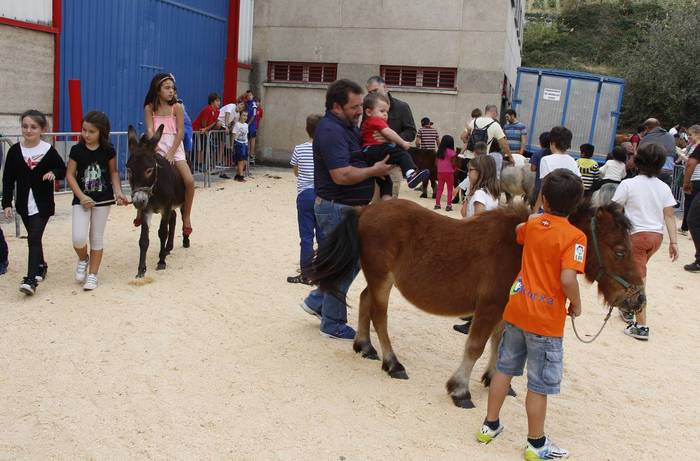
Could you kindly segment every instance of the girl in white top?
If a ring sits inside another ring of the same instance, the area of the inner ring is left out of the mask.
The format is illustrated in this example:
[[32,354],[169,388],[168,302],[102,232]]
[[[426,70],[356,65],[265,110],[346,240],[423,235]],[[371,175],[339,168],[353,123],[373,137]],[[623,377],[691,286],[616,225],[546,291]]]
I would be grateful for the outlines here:
[[626,150],[619,146],[614,148],[612,155],[612,159],[606,161],[606,163],[600,168],[601,180],[601,184],[606,182],[609,183],[613,182],[618,183],[626,176],[626,168],[627,154]]
[[[499,204],[500,190],[496,172],[496,164],[493,158],[488,155],[478,155],[469,162],[468,178],[469,189],[461,210],[461,215],[467,219],[472,219],[476,216],[484,212],[498,208]],[[471,317],[462,318],[466,323],[453,325],[453,327],[456,331],[468,335],[471,323]]]
[[[647,262],[661,246],[665,224],[670,239],[668,252],[672,262],[678,258],[676,227],[674,212],[676,201],[668,185],[657,178],[666,160],[665,152],[661,146],[654,144],[648,144],[640,147],[635,158],[635,162],[639,175],[621,182],[616,191],[612,200],[623,206],[632,226],[631,234],[632,256],[642,278],[646,280]],[[633,315],[622,312],[623,317],[630,322],[624,332],[628,335],[641,340],[649,340],[649,330],[646,320],[646,306],[636,316],[636,323]]]
[[[557,169],[567,169],[580,178],[581,174],[576,161],[566,153],[571,146],[572,136],[572,132],[564,126],[553,127],[550,133],[550,149],[553,154],[542,157],[540,164],[540,179],[542,180],[551,172]],[[534,210],[539,210],[542,206],[542,195],[540,190]]]
[[476,157],[469,162],[468,179],[469,177],[469,190],[461,209],[461,215],[466,218],[471,218],[483,212],[497,208],[500,192],[497,178],[495,161],[490,157],[486,155],[482,155]]

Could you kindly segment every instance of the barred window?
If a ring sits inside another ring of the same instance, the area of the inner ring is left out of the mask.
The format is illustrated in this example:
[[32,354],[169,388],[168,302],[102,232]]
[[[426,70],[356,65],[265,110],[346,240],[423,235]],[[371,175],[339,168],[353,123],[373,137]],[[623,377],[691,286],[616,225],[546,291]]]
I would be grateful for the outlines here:
[[388,66],[380,66],[380,74],[389,86],[428,88],[455,89],[457,68],[451,68],[423,67],[401,66]]
[[313,63],[291,62],[268,62],[268,81],[273,82],[291,82],[314,83],[329,83],[335,81],[337,76],[337,64],[329,63]]

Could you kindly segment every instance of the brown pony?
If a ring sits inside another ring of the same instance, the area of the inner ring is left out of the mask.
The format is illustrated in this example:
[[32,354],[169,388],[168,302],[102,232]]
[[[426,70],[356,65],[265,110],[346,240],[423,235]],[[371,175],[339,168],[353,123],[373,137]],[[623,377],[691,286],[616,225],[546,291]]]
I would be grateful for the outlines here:
[[[472,408],[469,380],[475,362],[482,354],[489,337],[492,341],[490,361],[482,380],[487,386],[494,372],[498,346],[503,327],[502,314],[508,300],[510,286],[520,270],[522,247],[516,243],[515,228],[529,217],[525,206],[493,210],[470,220],[458,220],[437,214],[409,201],[393,200],[375,203],[361,210],[351,209],[341,224],[322,243],[314,260],[312,279],[323,290],[340,296],[337,289],[338,283],[349,275],[358,257],[368,285],[360,295],[358,332],[354,342],[354,350],[365,358],[378,360],[377,352],[370,342],[370,319],[379,337],[382,354],[382,367],[392,378],[407,379],[405,368],[398,360],[392,348],[387,328],[387,311],[390,292],[394,284],[406,299],[419,308],[429,313],[454,317],[473,315],[473,323],[467,341],[463,361],[447,383],[447,389],[455,404],[464,408]],[[607,304],[630,310],[640,310],[645,301],[642,281],[632,261],[629,233],[630,225],[620,206],[613,204],[594,209],[586,201],[568,220],[588,236],[589,248],[585,269],[586,279],[598,282],[598,289]],[[449,277],[455,267],[462,268],[460,277]],[[592,234],[592,225],[596,228],[595,239]]]

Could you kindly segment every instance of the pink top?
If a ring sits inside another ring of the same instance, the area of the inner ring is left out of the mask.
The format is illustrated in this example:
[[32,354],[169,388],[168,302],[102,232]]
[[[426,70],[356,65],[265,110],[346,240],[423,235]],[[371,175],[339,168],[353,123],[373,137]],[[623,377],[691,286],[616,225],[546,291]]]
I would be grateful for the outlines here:
[[[155,151],[164,157],[173,144],[177,134],[177,121],[174,112],[174,106],[171,106],[171,115],[157,115],[154,110],[153,119],[153,128],[156,132],[161,124],[164,126],[163,132]],[[180,144],[175,152],[174,159],[176,161],[185,161],[186,159],[183,143],[181,141]]]
[[454,173],[454,169],[452,161],[456,156],[457,154],[454,150],[447,148],[445,151],[445,157],[442,159],[436,157],[437,173]]

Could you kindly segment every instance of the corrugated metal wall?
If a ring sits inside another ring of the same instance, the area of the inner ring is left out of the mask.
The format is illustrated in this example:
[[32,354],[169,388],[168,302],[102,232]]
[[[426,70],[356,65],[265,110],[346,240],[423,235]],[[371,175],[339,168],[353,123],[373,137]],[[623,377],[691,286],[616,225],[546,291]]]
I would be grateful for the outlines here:
[[252,56],[253,25],[254,15],[254,0],[240,0],[239,40],[238,53],[238,59],[240,63],[251,64]]
[[106,112],[111,120],[113,131],[123,131],[132,123],[139,131],[143,131],[143,101],[153,74],[161,71],[172,72],[176,77],[179,97],[184,100],[188,112],[193,119],[207,102],[207,95],[212,91],[222,94],[229,0],[121,0],[117,1],[63,0],[61,45],[60,126],[67,130],[70,126],[70,111],[68,89],[68,79],[81,79],[83,111],[98,110]]
[[0,0],[0,17],[3,17],[37,24],[48,25],[52,25],[52,0]]

